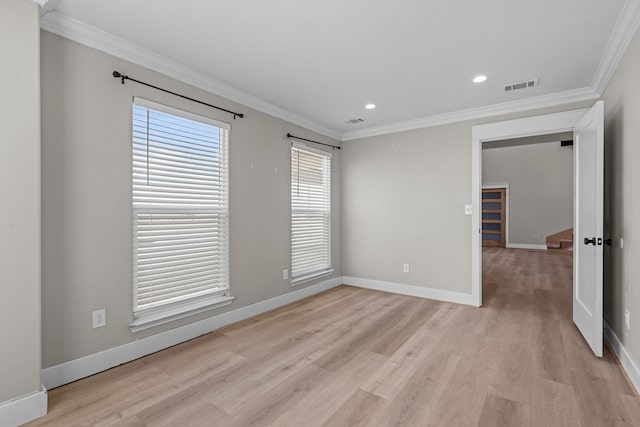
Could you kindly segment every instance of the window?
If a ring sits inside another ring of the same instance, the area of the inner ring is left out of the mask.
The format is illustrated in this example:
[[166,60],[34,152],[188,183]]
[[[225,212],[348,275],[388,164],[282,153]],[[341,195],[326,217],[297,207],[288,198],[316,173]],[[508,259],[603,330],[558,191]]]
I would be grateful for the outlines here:
[[133,107],[132,153],[133,165],[133,252],[134,272],[133,301],[134,321],[132,329],[148,322],[164,323],[157,320],[196,310],[202,310],[223,302],[230,303],[228,284],[228,145],[229,125],[136,98]]
[[291,223],[292,283],[298,283],[331,272],[330,240],[331,192],[331,154],[301,145],[293,144],[291,151]]

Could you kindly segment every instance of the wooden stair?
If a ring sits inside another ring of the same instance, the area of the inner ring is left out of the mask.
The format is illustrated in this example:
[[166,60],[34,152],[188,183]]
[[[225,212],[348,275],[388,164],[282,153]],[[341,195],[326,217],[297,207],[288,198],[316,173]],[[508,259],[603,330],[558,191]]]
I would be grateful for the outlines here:
[[546,243],[547,249],[568,254],[572,254],[573,248],[573,228],[571,228],[566,230],[550,235],[546,237]]

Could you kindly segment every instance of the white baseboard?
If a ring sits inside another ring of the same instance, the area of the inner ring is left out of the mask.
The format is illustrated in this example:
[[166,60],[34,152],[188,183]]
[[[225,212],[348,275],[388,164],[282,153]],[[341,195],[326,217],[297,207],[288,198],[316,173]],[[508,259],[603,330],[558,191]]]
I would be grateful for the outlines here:
[[212,317],[151,336],[137,340],[48,368],[42,370],[42,380],[47,389],[54,388],[94,374],[203,335],[225,326],[257,315],[336,287],[342,284],[342,277],[335,277],[311,286],[296,290],[280,296],[246,306]]
[[344,284],[375,290],[406,295],[419,297],[467,305],[476,306],[472,294],[449,291],[404,284],[389,282],[360,278],[344,276],[343,279]]
[[45,389],[41,390],[16,399],[0,403],[0,427],[15,427],[47,415],[47,393]]
[[547,246],[546,245],[536,244],[526,244],[510,243],[506,243],[506,248],[520,249],[535,250],[547,250]]
[[640,394],[640,370],[623,345],[611,327],[608,322],[604,321],[604,335],[609,344],[617,356],[628,377],[635,388],[636,393]]

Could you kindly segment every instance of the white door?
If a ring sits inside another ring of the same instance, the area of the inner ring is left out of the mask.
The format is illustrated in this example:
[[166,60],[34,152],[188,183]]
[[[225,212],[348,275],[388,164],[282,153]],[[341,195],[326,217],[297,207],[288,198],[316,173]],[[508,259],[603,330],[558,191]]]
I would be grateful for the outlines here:
[[603,333],[603,167],[604,141],[604,108],[603,101],[598,101],[574,129],[574,255],[573,278],[573,320],[596,356],[602,357]]

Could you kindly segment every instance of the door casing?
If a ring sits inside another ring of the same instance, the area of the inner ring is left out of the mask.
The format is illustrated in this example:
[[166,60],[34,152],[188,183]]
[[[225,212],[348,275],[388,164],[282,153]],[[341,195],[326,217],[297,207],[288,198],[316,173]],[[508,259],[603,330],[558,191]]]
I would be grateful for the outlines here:
[[482,174],[482,143],[492,141],[541,135],[565,132],[572,132],[574,128],[590,109],[581,109],[569,111],[478,125],[472,127],[472,235],[472,300],[477,307],[482,306],[482,261],[481,218]]

